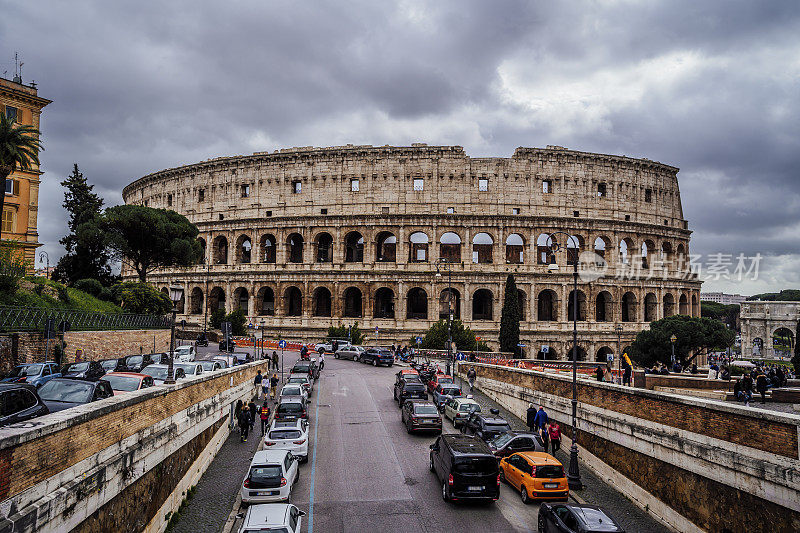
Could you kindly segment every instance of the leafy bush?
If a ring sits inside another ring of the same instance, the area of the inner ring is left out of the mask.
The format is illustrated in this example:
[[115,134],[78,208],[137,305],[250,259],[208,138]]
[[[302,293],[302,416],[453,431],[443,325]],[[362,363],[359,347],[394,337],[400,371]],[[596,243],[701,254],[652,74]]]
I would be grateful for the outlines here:
[[[422,341],[420,348],[445,350],[448,337],[448,331],[447,320],[443,319],[432,325],[424,335]],[[454,345],[454,349],[464,351],[476,350],[476,340],[474,332],[468,327],[464,326],[461,321],[456,319],[451,321],[451,334]],[[482,341],[477,344],[478,351],[489,351],[488,346]],[[409,344],[413,347],[417,347],[416,342],[416,337],[412,337]]]
[[97,297],[101,300],[106,301],[111,301],[113,300],[113,296],[111,291],[108,287],[103,287],[103,288]]
[[134,282],[125,282],[115,286],[116,292],[112,288],[112,293],[116,293],[117,300],[125,312],[137,314],[163,315],[170,311],[173,307],[171,302],[168,297],[149,284]]
[[13,293],[17,291],[20,280],[25,276],[25,264],[24,255],[21,248],[15,244],[7,241],[0,245],[0,292],[7,293]]
[[90,278],[84,278],[76,281],[73,285],[74,288],[81,290],[93,296],[98,297],[103,290],[103,286],[98,280]]
[[336,339],[343,339],[350,338],[350,342],[355,345],[361,345],[365,340],[365,335],[360,330],[358,326],[358,322],[356,322],[350,327],[340,324],[336,327],[333,326],[329,327],[326,338],[327,340]]
[[210,319],[210,327],[213,329],[221,329],[221,324],[225,319],[226,315],[223,308],[219,308],[212,312]]
[[242,336],[247,335],[246,322],[246,316],[243,310],[238,309],[225,316],[225,321],[230,322],[231,324],[231,333],[235,336]]

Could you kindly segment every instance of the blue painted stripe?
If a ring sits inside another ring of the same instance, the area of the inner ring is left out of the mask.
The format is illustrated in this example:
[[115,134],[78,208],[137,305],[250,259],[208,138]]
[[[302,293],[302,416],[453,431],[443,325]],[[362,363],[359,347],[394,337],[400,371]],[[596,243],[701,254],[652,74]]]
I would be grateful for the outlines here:
[[311,475],[310,495],[308,533],[313,533],[313,525],[314,491],[315,473],[317,454],[318,416],[319,400],[321,393],[322,384],[320,379],[319,388],[315,403],[314,426],[314,447],[313,451]]

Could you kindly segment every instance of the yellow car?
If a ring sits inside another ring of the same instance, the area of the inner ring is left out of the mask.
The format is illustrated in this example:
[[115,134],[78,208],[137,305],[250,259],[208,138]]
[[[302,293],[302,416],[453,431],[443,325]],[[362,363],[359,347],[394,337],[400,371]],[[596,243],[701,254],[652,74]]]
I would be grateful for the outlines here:
[[528,503],[532,500],[567,500],[569,493],[567,481],[562,464],[549,453],[528,451],[513,454],[501,460],[500,465],[500,476],[510,485],[519,491],[523,502]]

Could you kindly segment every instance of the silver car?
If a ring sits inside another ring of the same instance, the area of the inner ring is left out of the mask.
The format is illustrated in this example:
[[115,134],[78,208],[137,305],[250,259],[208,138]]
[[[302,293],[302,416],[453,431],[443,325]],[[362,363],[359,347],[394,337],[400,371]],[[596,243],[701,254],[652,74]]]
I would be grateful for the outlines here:
[[356,347],[352,346],[346,346],[340,349],[333,355],[337,359],[347,359],[355,361],[358,361],[360,353]]

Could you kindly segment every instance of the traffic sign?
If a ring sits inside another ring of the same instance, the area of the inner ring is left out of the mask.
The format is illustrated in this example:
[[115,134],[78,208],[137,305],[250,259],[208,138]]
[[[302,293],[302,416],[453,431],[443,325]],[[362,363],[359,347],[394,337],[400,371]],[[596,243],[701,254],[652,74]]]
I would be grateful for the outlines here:
[[278,347],[281,349],[285,349],[287,345],[287,342],[284,340],[280,340],[278,343]]
[[379,328],[377,325],[375,328],[375,333],[377,334],[379,332]]
[[422,337],[418,336],[416,338],[416,344],[420,345],[422,342]]
[[547,345],[542,345],[541,348],[541,352],[546,354],[547,353],[549,352],[549,346]]
[[523,343],[518,343],[517,346],[520,347],[525,347],[527,346]]

